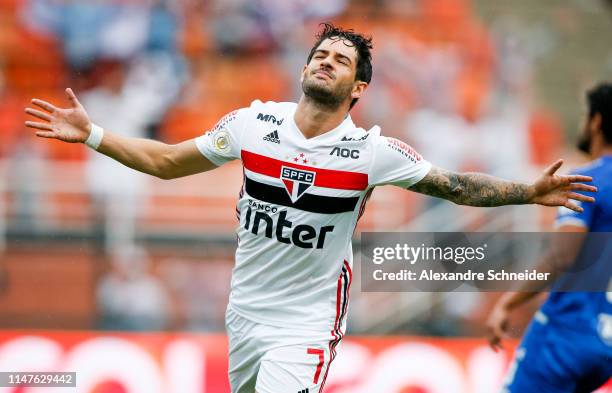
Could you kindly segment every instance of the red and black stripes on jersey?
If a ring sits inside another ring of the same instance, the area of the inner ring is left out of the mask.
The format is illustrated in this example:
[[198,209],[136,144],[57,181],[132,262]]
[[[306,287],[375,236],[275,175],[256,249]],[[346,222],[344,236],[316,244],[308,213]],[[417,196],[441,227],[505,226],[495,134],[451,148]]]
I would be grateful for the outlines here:
[[344,190],[351,190],[360,191],[365,190],[368,186],[368,175],[363,173],[317,168],[283,161],[254,153],[245,150],[241,150],[241,157],[244,167],[253,172],[279,179],[281,172],[283,166],[298,169],[315,172],[314,186],[321,187]]
[[325,196],[305,193],[301,198],[294,202],[292,202],[290,197],[283,187],[279,187],[266,184],[252,180],[247,176],[245,179],[245,190],[248,195],[263,202],[291,207],[308,212],[326,214],[334,214],[354,211],[359,199],[359,196],[351,197],[339,197]]
[[343,262],[342,271],[338,279],[336,306],[336,317],[334,322],[334,326],[331,332],[333,337],[329,344],[330,359],[319,392],[322,392],[324,387],[325,383],[331,364],[336,356],[336,348],[343,336],[342,325],[344,322],[348,308],[350,293],[350,288],[352,281],[353,274],[349,264],[345,259]]
[[[325,188],[360,191],[366,189],[368,185],[368,175],[363,173],[316,168],[275,159],[243,150],[241,154],[244,168],[252,172],[277,179],[281,179],[281,173],[284,167],[313,173],[311,185]],[[340,197],[313,194],[306,192],[300,193],[299,199],[293,200],[285,188],[260,182],[245,175],[244,189],[248,195],[263,202],[291,207],[304,211],[323,214],[336,214],[354,211],[359,201],[360,196]]]

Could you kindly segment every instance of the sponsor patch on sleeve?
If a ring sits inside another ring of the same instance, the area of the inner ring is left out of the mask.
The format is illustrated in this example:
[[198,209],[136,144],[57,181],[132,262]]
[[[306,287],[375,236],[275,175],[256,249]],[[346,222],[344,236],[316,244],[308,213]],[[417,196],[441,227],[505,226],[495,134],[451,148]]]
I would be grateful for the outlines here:
[[211,129],[211,133],[222,129],[227,127],[227,126],[231,124],[232,121],[236,119],[238,111],[234,110],[226,115],[216,123],[214,127]]
[[386,143],[389,148],[403,155],[412,161],[416,163],[423,159],[421,155],[413,148],[409,145],[397,139],[389,137],[386,137]]

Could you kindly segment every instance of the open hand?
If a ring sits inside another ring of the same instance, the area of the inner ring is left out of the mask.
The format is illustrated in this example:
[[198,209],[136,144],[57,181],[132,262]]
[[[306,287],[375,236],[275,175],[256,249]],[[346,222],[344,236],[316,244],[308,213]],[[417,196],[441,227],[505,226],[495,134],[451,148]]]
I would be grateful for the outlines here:
[[555,175],[555,172],[563,165],[563,160],[558,160],[544,171],[544,173],[533,183],[532,187],[533,195],[531,199],[532,203],[548,206],[563,206],[577,212],[582,212],[583,208],[571,201],[574,200],[584,202],[594,202],[595,198],[577,193],[576,191],[596,192],[598,188],[582,183],[592,181],[591,176],[573,175]]
[[71,106],[65,109],[56,107],[50,103],[39,99],[34,99],[30,102],[43,110],[43,111],[27,107],[24,112],[44,122],[32,121],[25,121],[26,127],[38,130],[35,134],[39,137],[48,138],[52,138],[71,143],[80,143],[86,141],[91,131],[91,123],[85,110],[76,97],[72,90],[69,88],[65,91]]

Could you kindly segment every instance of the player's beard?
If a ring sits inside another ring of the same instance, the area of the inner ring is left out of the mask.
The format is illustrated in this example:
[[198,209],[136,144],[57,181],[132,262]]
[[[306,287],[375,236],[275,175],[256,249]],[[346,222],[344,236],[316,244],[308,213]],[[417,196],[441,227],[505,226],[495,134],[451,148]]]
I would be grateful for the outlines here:
[[576,144],[576,147],[581,151],[587,154],[590,154],[591,138],[590,134],[586,129],[580,136]]
[[335,109],[339,107],[342,102],[349,98],[352,90],[352,83],[339,84],[334,88],[328,85],[318,83],[313,76],[311,76],[304,79],[302,83],[302,89],[306,97],[307,97],[319,105],[328,108]]

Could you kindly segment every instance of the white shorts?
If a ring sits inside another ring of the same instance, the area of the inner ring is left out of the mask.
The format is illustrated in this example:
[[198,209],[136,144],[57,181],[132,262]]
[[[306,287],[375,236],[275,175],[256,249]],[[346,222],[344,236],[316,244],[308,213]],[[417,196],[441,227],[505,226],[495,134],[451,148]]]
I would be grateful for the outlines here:
[[336,347],[340,340],[329,332],[327,333],[259,324],[244,318],[228,307],[226,314],[226,328],[229,340],[229,376],[232,393],[318,393],[322,390]]

